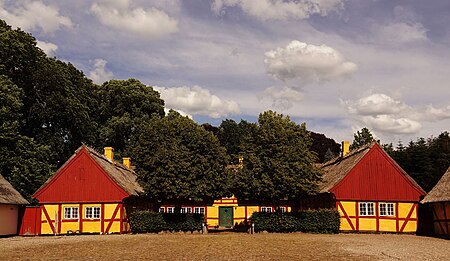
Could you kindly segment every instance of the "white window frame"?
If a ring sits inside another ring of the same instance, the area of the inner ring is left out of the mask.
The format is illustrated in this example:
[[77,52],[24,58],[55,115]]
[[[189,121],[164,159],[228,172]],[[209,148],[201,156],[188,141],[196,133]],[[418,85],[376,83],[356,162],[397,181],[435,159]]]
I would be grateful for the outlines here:
[[101,215],[101,208],[98,206],[86,206],[85,209],[85,218],[88,219],[100,219]]
[[285,207],[281,207],[279,208],[281,213],[283,213],[287,212],[287,208]]
[[160,207],[159,210],[160,213],[165,213],[165,208],[164,207]]
[[77,207],[64,207],[64,219],[67,220],[69,219],[76,220],[79,218],[79,208]]
[[174,213],[174,207],[167,207],[166,209],[166,213]]
[[180,212],[183,213],[192,213],[192,208],[190,207],[182,207]]
[[373,202],[359,202],[359,209],[358,207],[359,212],[359,216],[375,216],[375,203]]
[[379,205],[379,215],[382,216],[395,216],[395,204],[390,202],[380,202]]
[[205,207],[194,207],[194,213],[199,214],[205,214]]
[[261,207],[261,212],[272,213],[273,211],[272,212],[272,207]]

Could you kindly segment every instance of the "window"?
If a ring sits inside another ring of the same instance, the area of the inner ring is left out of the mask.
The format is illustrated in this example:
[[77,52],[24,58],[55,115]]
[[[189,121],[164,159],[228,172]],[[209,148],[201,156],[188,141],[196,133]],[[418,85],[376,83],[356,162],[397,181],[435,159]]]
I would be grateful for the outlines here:
[[286,207],[280,207],[279,210],[281,213],[285,213],[286,211]]
[[165,211],[164,207],[160,207],[159,210],[160,213],[164,213]]
[[78,207],[64,207],[64,219],[78,219]]
[[100,219],[100,207],[86,207],[85,210],[85,218],[90,219]]
[[261,212],[268,212],[268,213],[272,212],[272,207],[261,207]]
[[372,202],[360,202],[359,205],[359,215],[362,216],[374,216],[374,203]]
[[205,208],[203,207],[195,207],[194,209],[194,213],[200,214],[204,214],[205,212]]
[[174,213],[174,207],[167,207],[167,213]]
[[192,210],[191,207],[182,207],[181,209],[181,213],[191,213]]
[[394,207],[394,203],[379,203],[379,212],[380,216],[395,216]]

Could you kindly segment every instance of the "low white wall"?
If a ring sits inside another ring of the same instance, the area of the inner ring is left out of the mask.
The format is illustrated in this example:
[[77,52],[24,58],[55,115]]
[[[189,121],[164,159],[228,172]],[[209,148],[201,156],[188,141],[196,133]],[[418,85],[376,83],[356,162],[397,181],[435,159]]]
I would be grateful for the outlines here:
[[13,235],[17,234],[18,220],[18,209],[19,209],[17,205],[8,205],[0,204],[0,235]]

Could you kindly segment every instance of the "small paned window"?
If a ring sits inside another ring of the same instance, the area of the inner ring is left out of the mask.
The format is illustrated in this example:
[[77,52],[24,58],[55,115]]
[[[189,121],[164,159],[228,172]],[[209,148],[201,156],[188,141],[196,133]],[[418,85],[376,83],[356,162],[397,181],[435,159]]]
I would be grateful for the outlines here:
[[174,213],[174,207],[167,207],[167,213]]
[[164,213],[165,211],[164,207],[160,207],[159,210],[160,213]]
[[100,207],[86,207],[85,210],[85,218],[90,219],[100,219]]
[[280,207],[279,209],[281,213],[285,213],[286,211],[286,207]]
[[261,207],[261,212],[268,212],[268,213],[272,212],[272,207]]
[[395,216],[394,207],[394,203],[379,203],[379,210],[380,216]]
[[182,207],[181,209],[181,213],[191,213],[192,212],[192,208],[190,207]]
[[64,219],[78,219],[78,207],[64,207]]
[[359,215],[362,216],[374,216],[374,203],[372,202],[360,202],[359,205]]
[[205,208],[203,207],[195,207],[194,209],[194,213],[200,214],[204,214],[205,212]]

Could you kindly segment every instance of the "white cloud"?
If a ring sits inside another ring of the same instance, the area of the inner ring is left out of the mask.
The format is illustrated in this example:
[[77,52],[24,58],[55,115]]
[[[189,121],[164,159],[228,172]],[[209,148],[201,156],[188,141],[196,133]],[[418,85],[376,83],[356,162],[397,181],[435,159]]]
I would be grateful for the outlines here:
[[357,64],[347,61],[340,52],[326,45],[317,46],[294,40],[288,44],[285,48],[280,48],[266,52],[264,61],[266,65],[267,73],[275,78],[285,82],[292,79],[300,79],[303,83],[318,82],[324,82],[329,81],[351,74],[357,70]]
[[[193,119],[193,116],[192,115],[185,112],[181,110],[174,110],[176,111],[181,115],[183,116],[187,116],[188,118]],[[165,106],[164,111],[167,116],[168,114],[171,109],[167,108]],[[175,109],[172,109],[173,110]]]
[[71,28],[73,26],[72,21],[68,17],[60,15],[57,7],[52,5],[47,5],[39,1],[19,1],[9,8],[5,6],[5,1],[0,1],[0,17],[6,21],[9,24],[15,27],[19,27],[23,30],[28,31],[39,28],[43,33],[48,34],[52,33],[63,27]]
[[433,121],[437,121],[441,120],[450,119],[450,105],[442,108],[436,108],[432,105],[428,105],[422,112],[423,118],[424,120]]
[[229,115],[230,114],[239,114],[240,110],[238,105],[236,102],[229,100],[224,100],[215,95],[211,94],[210,91],[199,86],[187,87],[160,87],[156,86],[153,88],[161,93],[161,97],[165,102],[167,108],[172,108],[178,111],[182,111],[188,114],[193,114],[206,115],[213,118],[217,118]]
[[312,0],[294,1],[272,0],[215,0],[211,6],[212,11],[217,15],[222,15],[226,13],[226,7],[238,7],[242,9],[242,11],[251,16],[263,21],[270,20],[303,19],[309,18],[312,14],[317,14],[325,17],[329,12],[338,10],[343,8],[343,0]]
[[101,23],[112,28],[130,32],[152,39],[157,39],[164,36],[178,31],[178,22],[176,19],[172,18],[165,12],[154,7],[148,9],[138,8],[131,9],[130,4],[128,0],[122,0],[113,2],[107,1],[92,4],[91,8],[91,12],[95,14]]
[[364,116],[362,119],[363,122],[372,129],[378,131],[385,133],[398,134],[411,134],[416,133],[423,127],[420,123],[411,119],[405,118],[397,118],[392,115],[379,115],[375,116]]
[[44,51],[49,57],[54,57],[56,52],[58,48],[59,47],[55,44],[49,42],[41,41],[37,40],[37,47],[38,47]]
[[380,26],[376,26],[372,29],[377,40],[379,42],[392,45],[399,45],[406,44],[423,41],[427,41],[426,29],[421,23],[413,22],[393,22],[386,25]]
[[305,95],[301,92],[296,90],[285,86],[286,87],[270,87],[265,89],[261,98],[262,99],[267,98],[272,101],[272,106],[273,106],[278,109],[285,110],[289,109],[293,107],[293,103],[298,102],[303,100],[304,96]]
[[94,68],[89,74],[89,78],[91,78],[92,79],[94,83],[101,84],[105,82],[106,81],[111,80],[114,76],[112,72],[108,71],[106,68],[107,61],[102,59],[95,59],[93,63],[94,63]]
[[368,115],[372,116],[384,114],[396,114],[406,109],[407,106],[402,102],[394,99],[387,95],[379,93],[376,93],[360,99],[354,102],[352,101],[346,101],[347,108],[350,113],[361,115]]

